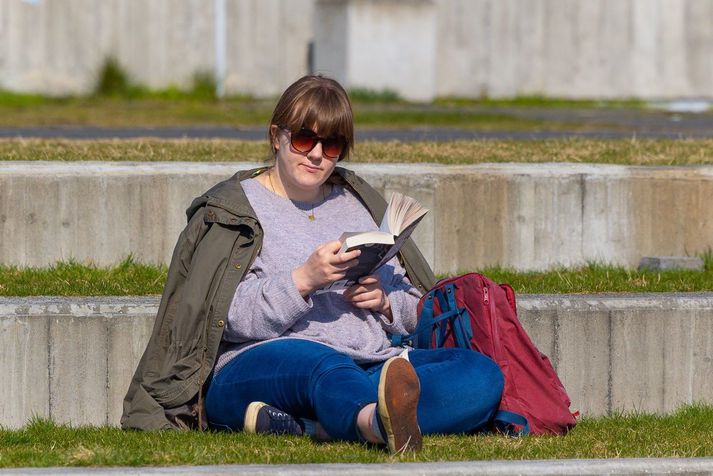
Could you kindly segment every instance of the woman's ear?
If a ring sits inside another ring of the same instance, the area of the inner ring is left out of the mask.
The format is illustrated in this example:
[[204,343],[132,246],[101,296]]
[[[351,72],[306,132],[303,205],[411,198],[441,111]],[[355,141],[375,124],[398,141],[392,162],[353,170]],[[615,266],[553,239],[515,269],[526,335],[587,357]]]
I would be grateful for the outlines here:
[[273,147],[275,150],[279,150],[279,138],[278,134],[279,130],[278,126],[274,124],[273,123],[270,127],[270,136]]

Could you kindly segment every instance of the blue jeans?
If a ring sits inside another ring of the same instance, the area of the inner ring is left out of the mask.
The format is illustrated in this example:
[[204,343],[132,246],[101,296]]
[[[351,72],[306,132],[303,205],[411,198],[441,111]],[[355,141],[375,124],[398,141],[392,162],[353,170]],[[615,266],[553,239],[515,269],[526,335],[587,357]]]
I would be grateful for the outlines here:
[[[297,339],[283,339],[264,343],[240,354],[228,363],[212,381],[206,397],[206,412],[210,423],[214,428],[242,429],[245,410],[251,401],[262,401],[299,418],[317,420],[332,438],[357,442],[356,418],[359,411],[366,405],[377,401],[377,388],[383,363],[358,365],[349,357],[319,343]],[[419,425],[424,434],[464,433],[483,429],[492,417],[499,403],[503,388],[503,378],[499,367],[488,357],[473,351],[462,349],[444,349],[422,350],[417,349],[409,352],[409,358],[420,380],[421,391],[417,414]]]

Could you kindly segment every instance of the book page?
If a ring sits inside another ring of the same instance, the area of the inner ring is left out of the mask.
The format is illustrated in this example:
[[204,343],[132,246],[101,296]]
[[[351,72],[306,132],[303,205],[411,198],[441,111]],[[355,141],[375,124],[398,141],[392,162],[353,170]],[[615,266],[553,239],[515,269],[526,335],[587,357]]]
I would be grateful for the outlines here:
[[404,195],[398,192],[394,192],[391,196],[384,218],[379,230],[392,233],[394,235],[399,235],[409,226],[428,212],[428,209],[424,208],[419,202],[412,198]]
[[391,259],[398,253],[412,233],[425,214],[425,213],[419,216],[399,235],[395,239],[394,244],[383,257],[379,263],[374,267],[374,271],[375,270],[387,263]]

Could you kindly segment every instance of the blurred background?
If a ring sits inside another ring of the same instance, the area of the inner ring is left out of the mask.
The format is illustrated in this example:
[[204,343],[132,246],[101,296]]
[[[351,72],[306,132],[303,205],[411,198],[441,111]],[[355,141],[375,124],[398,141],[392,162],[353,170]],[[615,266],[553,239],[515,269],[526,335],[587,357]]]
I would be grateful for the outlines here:
[[391,91],[408,100],[429,101],[437,97],[494,98],[538,95],[547,97],[621,99],[713,98],[713,2],[706,0],[356,0],[32,0],[3,0],[0,4],[0,88],[10,91],[62,96],[95,93],[102,70],[109,62],[137,84],[150,89],[191,89],[197,80],[213,79],[220,94],[266,96],[277,94],[303,73],[318,72],[333,76],[350,88]]

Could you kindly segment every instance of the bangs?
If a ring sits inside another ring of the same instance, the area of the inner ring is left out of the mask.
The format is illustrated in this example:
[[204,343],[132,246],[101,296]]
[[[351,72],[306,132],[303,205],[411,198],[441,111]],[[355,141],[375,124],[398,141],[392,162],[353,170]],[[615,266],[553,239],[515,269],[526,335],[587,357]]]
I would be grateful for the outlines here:
[[293,112],[285,125],[294,133],[304,127],[316,131],[323,137],[340,136],[344,138],[349,146],[353,143],[353,123],[350,105],[344,102],[332,91],[326,88],[311,89],[297,100]]

